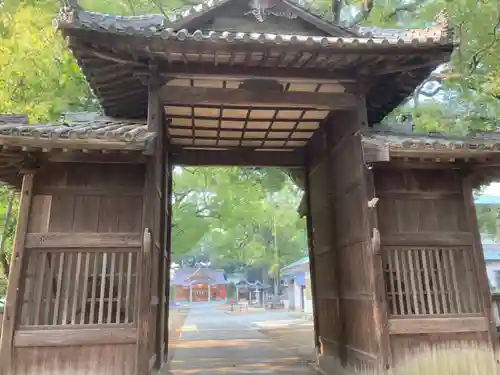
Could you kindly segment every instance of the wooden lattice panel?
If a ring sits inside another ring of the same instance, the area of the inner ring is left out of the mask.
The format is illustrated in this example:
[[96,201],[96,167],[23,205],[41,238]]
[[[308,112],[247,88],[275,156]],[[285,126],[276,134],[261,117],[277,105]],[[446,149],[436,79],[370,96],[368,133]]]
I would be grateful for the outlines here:
[[482,306],[477,291],[477,281],[473,269],[472,247],[388,247],[384,248],[385,256],[385,267],[387,291],[389,303],[389,312],[393,316],[473,314],[482,312]]
[[45,325],[49,326],[68,325],[109,324],[130,324],[136,321],[136,281],[138,252],[122,251],[96,251],[77,251],[73,250],[63,251],[32,251],[28,260],[28,272],[24,292],[20,325],[25,326]]

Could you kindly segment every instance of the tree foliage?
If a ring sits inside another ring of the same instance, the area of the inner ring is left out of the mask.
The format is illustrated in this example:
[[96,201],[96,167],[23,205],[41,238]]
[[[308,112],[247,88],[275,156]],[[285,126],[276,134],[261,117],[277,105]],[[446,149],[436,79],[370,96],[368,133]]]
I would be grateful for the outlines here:
[[218,267],[225,267],[239,265],[265,267],[271,272],[275,272],[278,268],[303,256],[306,248],[305,223],[298,216],[296,210],[300,200],[301,193],[287,176],[279,169],[235,168],[177,168],[174,175],[172,244],[174,261],[181,263],[206,262]]
[[17,215],[19,201],[16,192],[5,186],[0,186],[0,256],[0,296],[4,294],[6,286],[10,263],[11,252],[13,241]]

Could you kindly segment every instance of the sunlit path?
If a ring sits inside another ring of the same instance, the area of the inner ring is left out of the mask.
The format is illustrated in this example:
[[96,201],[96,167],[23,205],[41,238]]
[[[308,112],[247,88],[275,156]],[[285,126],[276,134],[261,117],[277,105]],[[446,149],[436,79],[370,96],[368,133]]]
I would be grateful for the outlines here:
[[280,345],[271,337],[258,331],[263,326],[271,327],[292,325],[298,321],[286,317],[273,321],[253,321],[252,317],[232,316],[210,305],[195,305],[188,314],[184,326],[180,330],[180,338],[170,347],[172,358],[169,372],[173,375],[220,375],[256,374],[269,375],[282,374],[311,375],[316,373],[309,364],[294,351]]

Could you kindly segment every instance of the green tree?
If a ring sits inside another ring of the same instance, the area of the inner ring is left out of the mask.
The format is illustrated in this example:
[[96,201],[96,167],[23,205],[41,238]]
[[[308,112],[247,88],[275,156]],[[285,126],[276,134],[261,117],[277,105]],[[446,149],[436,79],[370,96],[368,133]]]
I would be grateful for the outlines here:
[[1,186],[0,189],[0,239],[0,296],[4,294],[6,289],[8,274],[10,266],[10,261],[17,216],[18,206],[19,202],[15,191],[5,186]]
[[50,25],[55,14],[56,2],[42,1],[35,6],[28,3],[11,4],[0,12],[0,113],[20,113],[27,114],[31,122],[50,121],[58,119],[61,113],[66,111],[91,109],[95,107],[90,91],[75,60],[67,48],[58,32]]
[[265,267],[272,275],[284,265],[296,260],[305,254],[306,246],[305,222],[297,216],[297,209],[302,193],[284,173],[278,169],[238,168],[187,168],[175,174],[174,197],[180,197],[184,204],[174,204],[174,223],[185,230],[181,232],[172,229],[178,236],[173,245],[174,261],[192,264],[198,262],[210,263],[213,267],[233,268],[244,267]]

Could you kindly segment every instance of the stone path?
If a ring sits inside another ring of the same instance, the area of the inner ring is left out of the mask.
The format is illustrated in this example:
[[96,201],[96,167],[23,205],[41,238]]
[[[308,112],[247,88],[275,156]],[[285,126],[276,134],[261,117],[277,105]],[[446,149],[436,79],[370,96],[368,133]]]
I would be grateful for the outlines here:
[[317,374],[305,359],[300,358],[296,351],[279,345],[271,336],[258,332],[262,327],[254,323],[247,317],[229,316],[213,305],[206,304],[192,307],[182,329],[179,339],[170,349],[172,353],[170,369],[170,375],[237,375],[248,374],[271,375],[312,375]]

